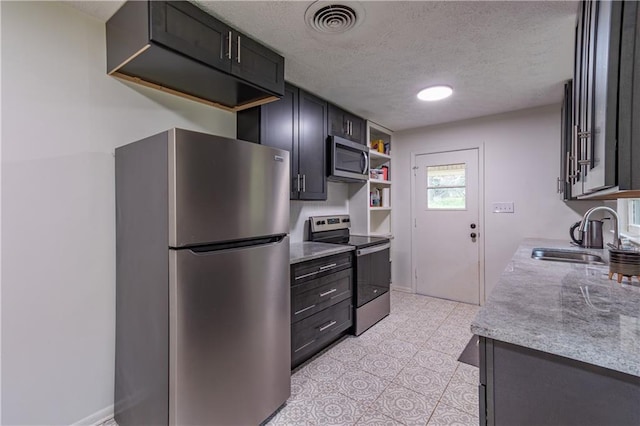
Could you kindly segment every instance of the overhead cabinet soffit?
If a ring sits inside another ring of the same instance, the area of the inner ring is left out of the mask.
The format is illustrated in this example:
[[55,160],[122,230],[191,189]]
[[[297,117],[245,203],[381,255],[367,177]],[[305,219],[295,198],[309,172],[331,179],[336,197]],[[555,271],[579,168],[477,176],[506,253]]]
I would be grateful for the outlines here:
[[107,71],[109,75],[229,111],[239,111],[279,99],[284,93],[284,58],[280,55],[218,20],[191,3],[184,1],[135,1],[129,0],[106,22],[107,62]]

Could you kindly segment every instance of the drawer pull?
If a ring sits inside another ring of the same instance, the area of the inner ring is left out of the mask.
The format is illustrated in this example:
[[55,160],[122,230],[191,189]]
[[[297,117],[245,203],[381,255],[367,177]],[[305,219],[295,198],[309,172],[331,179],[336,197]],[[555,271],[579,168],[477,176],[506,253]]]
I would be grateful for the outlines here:
[[312,344],[316,341],[315,339],[305,344],[297,349],[294,350],[294,353],[299,351]]
[[321,271],[332,268],[336,267],[338,265],[335,263],[333,263],[328,265],[322,266],[318,269]]
[[336,321],[331,321],[330,323],[326,325],[319,328],[320,333],[321,332],[331,327],[336,324]]
[[315,275],[319,273],[319,271],[316,271],[314,272],[302,275],[295,277],[295,280],[297,280],[309,277]]
[[337,263],[327,265],[320,267],[318,271],[316,271],[309,273],[297,276],[295,276],[295,280],[299,280],[301,279],[310,277],[319,274],[319,273],[329,269],[334,268],[338,266],[342,267],[343,266],[350,266],[352,265],[348,262],[344,263],[342,263],[339,265],[335,264]]
[[312,305],[297,311],[297,312],[294,313],[294,315],[298,315],[299,314],[315,307],[317,305],[314,305],[316,304]]
[[337,289],[335,288],[332,289],[326,292],[322,293],[320,293],[320,297],[323,297],[333,293],[337,291]]

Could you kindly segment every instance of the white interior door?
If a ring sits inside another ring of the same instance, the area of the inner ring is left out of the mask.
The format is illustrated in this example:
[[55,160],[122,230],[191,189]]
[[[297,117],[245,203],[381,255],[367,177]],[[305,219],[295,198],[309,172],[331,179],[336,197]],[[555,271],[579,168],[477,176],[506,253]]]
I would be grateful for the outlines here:
[[415,271],[416,291],[420,294],[479,305],[480,299],[479,260],[481,231],[479,227],[479,181],[478,148],[457,151],[419,155],[415,157],[413,202],[414,207],[413,260]]

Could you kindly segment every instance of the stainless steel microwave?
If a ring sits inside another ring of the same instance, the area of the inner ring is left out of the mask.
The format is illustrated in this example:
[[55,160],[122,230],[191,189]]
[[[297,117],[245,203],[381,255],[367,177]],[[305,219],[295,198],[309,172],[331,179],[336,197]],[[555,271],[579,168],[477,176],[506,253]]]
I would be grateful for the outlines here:
[[351,182],[362,182],[368,180],[369,162],[369,151],[367,146],[357,143],[335,136],[329,136],[329,174],[328,179],[332,181]]

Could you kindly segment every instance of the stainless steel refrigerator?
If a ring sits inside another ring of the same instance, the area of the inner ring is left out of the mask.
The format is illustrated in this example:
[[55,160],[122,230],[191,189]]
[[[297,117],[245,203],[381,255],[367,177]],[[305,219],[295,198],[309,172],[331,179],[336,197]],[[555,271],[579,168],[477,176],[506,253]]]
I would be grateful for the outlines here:
[[279,408],[290,395],[289,180],[289,152],[246,142],[179,129],[173,129],[116,149],[116,323],[115,418],[119,425],[257,425]]

